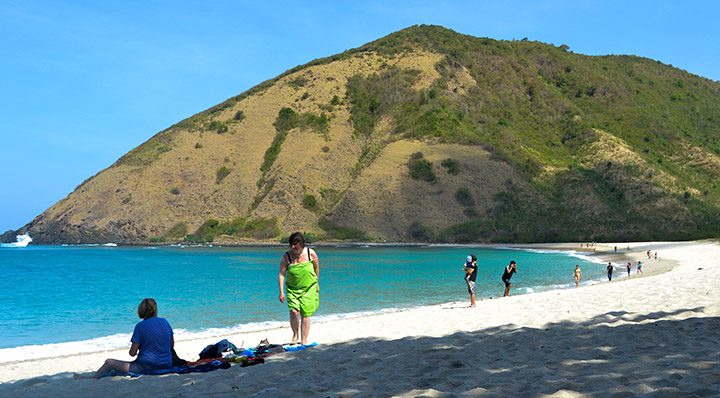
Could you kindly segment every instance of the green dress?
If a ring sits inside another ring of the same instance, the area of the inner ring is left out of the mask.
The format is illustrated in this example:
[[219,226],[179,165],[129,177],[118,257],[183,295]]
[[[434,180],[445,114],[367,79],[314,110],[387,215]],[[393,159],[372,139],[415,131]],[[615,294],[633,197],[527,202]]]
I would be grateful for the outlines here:
[[288,265],[285,284],[287,297],[288,306],[290,310],[294,309],[299,311],[302,317],[309,317],[318,309],[319,303],[319,293],[317,288],[318,280],[308,248],[308,255],[309,261]]

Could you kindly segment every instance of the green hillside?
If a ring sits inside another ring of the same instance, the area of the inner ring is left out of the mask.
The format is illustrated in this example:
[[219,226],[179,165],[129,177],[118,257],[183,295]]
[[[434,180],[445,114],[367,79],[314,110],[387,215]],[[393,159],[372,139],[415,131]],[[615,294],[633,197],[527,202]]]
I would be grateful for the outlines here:
[[441,233],[440,240],[552,241],[577,239],[580,231],[585,238],[621,240],[632,239],[681,239],[717,236],[720,134],[720,84],[651,60],[629,56],[587,57],[544,44],[524,41],[503,42],[460,35],[440,27],[410,28],[358,49],[357,53],[369,50],[392,56],[419,48],[447,55],[436,67],[441,76],[427,91],[406,90],[413,71],[388,70],[348,85],[347,95],[353,106],[353,122],[358,133],[371,131],[372,121],[389,112],[397,122],[394,139],[420,138],[482,146],[520,170],[531,186],[511,189],[496,196],[497,206],[486,213]]
[[165,130],[119,159],[115,164],[82,184],[77,190],[21,229],[41,243],[136,243],[277,241],[294,230],[306,231],[317,240],[363,240],[397,242],[513,242],[670,240],[718,237],[720,230],[720,84],[649,59],[631,56],[584,56],[567,48],[529,41],[502,41],[466,36],[438,26],[413,26],[356,49],[302,65]]

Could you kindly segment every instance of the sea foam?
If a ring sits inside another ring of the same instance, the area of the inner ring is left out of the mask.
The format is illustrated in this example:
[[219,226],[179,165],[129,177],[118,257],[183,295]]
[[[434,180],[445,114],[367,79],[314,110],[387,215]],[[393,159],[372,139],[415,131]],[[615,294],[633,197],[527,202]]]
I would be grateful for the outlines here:
[[0,247],[26,247],[31,241],[32,243],[32,238],[26,233],[27,234],[17,235],[16,238],[16,242],[10,243],[0,243]]

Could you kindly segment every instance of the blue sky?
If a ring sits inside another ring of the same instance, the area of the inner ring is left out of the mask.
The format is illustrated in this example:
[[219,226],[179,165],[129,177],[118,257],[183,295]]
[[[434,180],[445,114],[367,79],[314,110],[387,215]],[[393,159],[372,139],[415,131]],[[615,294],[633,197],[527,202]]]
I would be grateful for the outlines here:
[[467,35],[506,40],[526,38],[556,45],[567,44],[573,52],[589,55],[628,54],[651,58],[716,81],[720,80],[720,1],[585,1],[581,0],[491,1],[314,1],[134,1],[66,1],[0,0],[0,157],[3,167],[0,195],[0,232],[21,227],[72,191],[86,179],[111,165],[115,160],[165,128],[296,66],[353,48],[415,24],[441,25]]

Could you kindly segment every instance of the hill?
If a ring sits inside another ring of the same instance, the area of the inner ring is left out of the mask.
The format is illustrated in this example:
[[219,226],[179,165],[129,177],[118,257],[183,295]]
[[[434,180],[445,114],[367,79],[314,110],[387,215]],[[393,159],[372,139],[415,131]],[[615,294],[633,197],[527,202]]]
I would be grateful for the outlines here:
[[9,231],[2,238],[9,241],[17,233],[29,232],[35,243],[107,243],[136,244],[190,242],[235,243],[278,240],[296,230],[307,232],[312,239],[402,242],[513,242],[675,240],[718,237],[720,213],[720,84],[649,59],[632,56],[586,56],[540,42],[496,40],[466,36],[438,26],[413,26],[361,47],[298,67],[160,132],[81,185],[76,190],[17,231]]

